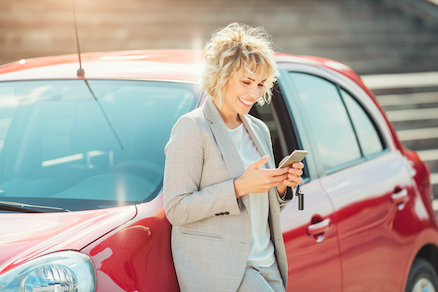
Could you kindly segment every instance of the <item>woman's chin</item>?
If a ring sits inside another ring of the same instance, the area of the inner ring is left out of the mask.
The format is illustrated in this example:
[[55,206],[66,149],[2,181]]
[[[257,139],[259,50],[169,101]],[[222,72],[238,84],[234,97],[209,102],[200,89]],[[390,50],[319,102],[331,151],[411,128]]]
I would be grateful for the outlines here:
[[238,109],[238,113],[242,115],[244,115],[248,114],[251,109],[253,105],[248,105],[244,104],[241,102],[239,107]]

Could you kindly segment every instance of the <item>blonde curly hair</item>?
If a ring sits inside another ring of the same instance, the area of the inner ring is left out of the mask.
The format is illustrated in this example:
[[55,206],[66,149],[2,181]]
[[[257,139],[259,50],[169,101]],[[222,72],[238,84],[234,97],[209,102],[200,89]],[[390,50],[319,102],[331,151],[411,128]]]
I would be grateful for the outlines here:
[[[209,96],[214,100],[218,99],[218,104],[220,105],[226,89],[226,84],[233,75],[243,67],[249,76],[258,73],[267,75],[262,96],[258,101],[260,105],[270,102],[272,95],[271,89],[279,74],[274,57],[271,38],[263,27],[258,27],[254,28],[243,24],[231,23],[228,26],[217,31],[213,34],[211,39],[206,45],[204,49],[204,55],[203,73],[201,79],[201,85]],[[252,63],[252,71],[247,67]]]

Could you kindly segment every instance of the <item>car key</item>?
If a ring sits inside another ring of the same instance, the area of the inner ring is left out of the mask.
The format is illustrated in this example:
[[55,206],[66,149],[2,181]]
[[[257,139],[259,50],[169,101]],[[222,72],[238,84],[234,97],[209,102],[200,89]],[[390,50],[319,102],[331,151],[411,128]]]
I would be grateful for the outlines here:
[[304,210],[304,194],[300,188],[300,185],[298,185],[296,190],[296,194],[298,198],[298,210]]

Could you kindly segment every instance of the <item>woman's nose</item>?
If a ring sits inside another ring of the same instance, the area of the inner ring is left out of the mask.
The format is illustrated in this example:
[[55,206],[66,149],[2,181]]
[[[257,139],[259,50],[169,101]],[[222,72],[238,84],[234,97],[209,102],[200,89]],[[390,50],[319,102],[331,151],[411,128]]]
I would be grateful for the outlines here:
[[254,86],[251,86],[250,91],[249,89],[249,94],[251,97],[258,98],[260,93],[259,90],[259,89],[258,85]]

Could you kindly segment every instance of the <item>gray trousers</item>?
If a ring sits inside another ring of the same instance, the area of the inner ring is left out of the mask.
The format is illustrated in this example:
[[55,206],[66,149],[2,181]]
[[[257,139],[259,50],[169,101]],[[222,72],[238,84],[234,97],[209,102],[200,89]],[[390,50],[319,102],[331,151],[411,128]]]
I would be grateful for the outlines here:
[[242,281],[237,291],[238,292],[284,292],[285,290],[278,266],[276,261],[269,267],[257,267],[248,262],[245,271]]

